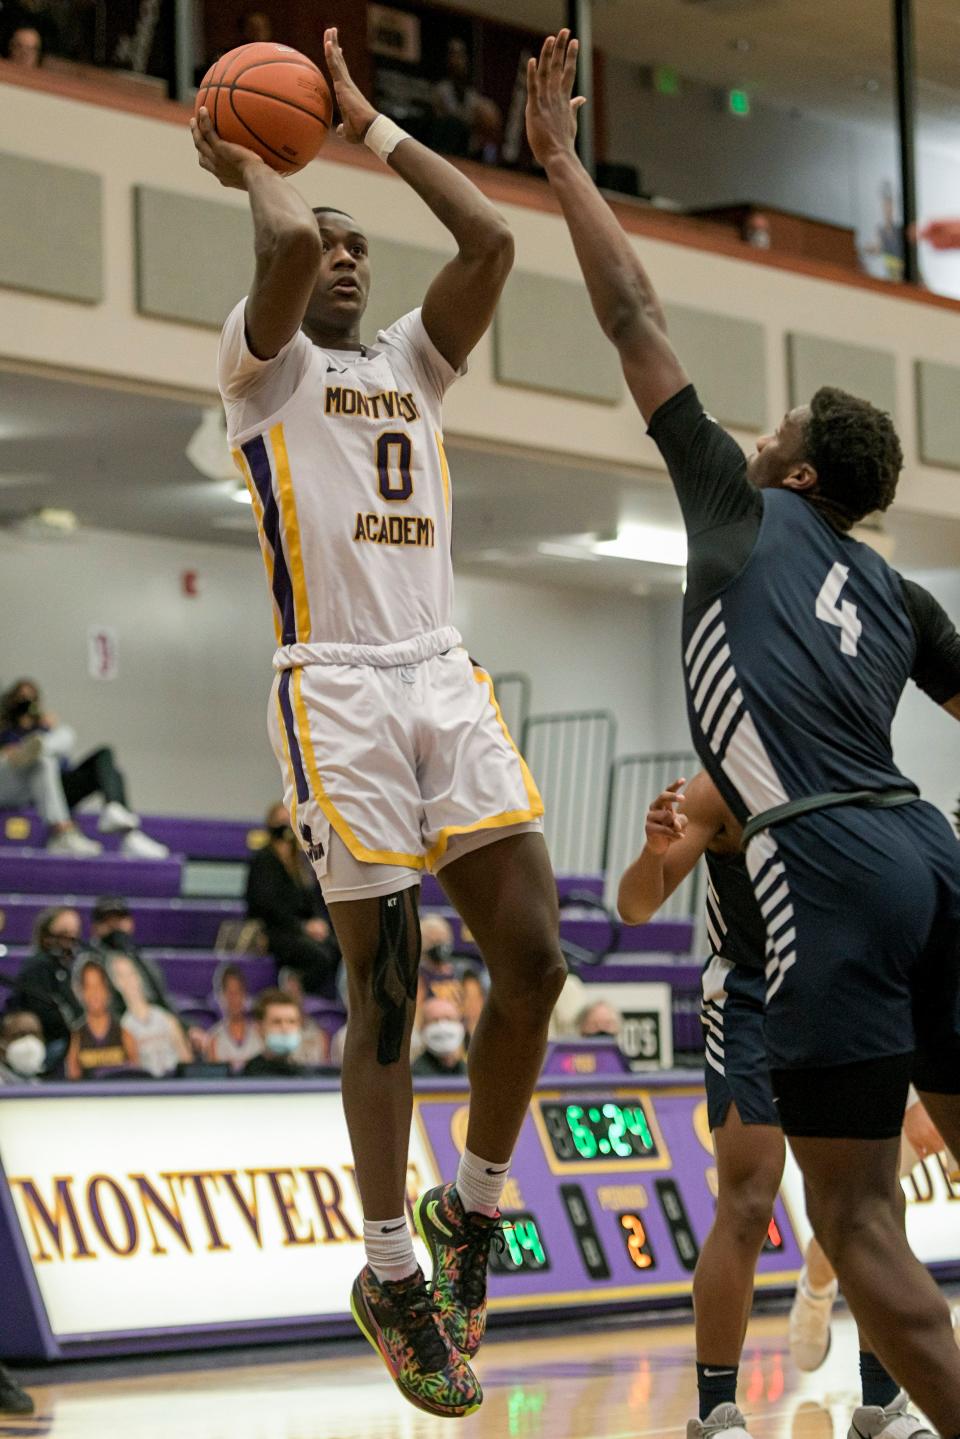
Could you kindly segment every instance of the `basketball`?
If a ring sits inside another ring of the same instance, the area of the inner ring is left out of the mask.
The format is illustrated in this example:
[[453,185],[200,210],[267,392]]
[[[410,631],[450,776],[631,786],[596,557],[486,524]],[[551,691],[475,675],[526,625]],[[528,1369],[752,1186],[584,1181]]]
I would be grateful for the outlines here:
[[317,155],[329,131],[333,107],[330,91],[321,71],[308,57],[290,47],[269,41],[242,45],[221,56],[210,68],[200,84],[195,103],[195,113],[205,105],[220,139],[248,147],[279,173],[292,174],[302,169]]

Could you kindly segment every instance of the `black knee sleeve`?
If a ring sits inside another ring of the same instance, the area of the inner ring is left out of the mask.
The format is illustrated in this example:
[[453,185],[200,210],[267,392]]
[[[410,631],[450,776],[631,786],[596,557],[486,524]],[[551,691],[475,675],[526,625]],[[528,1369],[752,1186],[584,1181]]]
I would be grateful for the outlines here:
[[379,942],[373,969],[373,994],[381,1013],[377,1058],[380,1065],[389,1066],[400,1059],[407,1018],[407,1004],[416,998],[421,941],[419,917],[416,905],[411,903],[412,925],[408,917],[407,890],[381,897]]

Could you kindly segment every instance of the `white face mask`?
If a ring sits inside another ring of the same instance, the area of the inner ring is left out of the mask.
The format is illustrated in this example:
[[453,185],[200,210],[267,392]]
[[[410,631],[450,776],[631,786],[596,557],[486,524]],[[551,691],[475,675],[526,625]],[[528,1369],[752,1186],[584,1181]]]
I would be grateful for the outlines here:
[[438,1020],[426,1024],[421,1031],[421,1037],[427,1050],[439,1057],[444,1058],[457,1053],[464,1043],[465,1029],[462,1022],[454,1020]]
[[46,1049],[42,1039],[32,1033],[14,1039],[7,1045],[6,1058],[9,1067],[24,1077],[34,1077],[40,1073],[46,1062]]

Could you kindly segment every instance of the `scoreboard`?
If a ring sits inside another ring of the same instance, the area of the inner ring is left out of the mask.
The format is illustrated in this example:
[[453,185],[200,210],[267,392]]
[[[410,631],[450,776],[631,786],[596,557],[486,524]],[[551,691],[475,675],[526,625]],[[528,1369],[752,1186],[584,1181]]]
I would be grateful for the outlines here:
[[[712,1224],[715,1207],[716,1175],[702,1084],[650,1079],[642,1085],[573,1080],[538,1089],[522,1131],[504,1201],[504,1248],[491,1256],[491,1314],[590,1307],[640,1307],[672,1298],[688,1299],[700,1250]],[[465,1134],[467,1112],[462,1095],[419,1093],[416,1100],[417,1121],[443,1174],[453,1174]],[[758,1268],[758,1286],[790,1288],[803,1261],[789,1213],[780,1199]]]

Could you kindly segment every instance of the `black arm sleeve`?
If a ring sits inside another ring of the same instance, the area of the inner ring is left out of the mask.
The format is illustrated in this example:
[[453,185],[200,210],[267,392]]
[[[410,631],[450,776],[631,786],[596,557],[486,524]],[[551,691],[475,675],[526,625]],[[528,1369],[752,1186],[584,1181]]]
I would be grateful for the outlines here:
[[960,694],[960,638],[954,625],[938,601],[922,586],[900,576],[904,600],[917,640],[917,652],[911,676],[920,689],[938,704],[943,704]]
[[756,543],[763,512],[762,496],[747,478],[745,456],[736,441],[705,412],[694,387],[689,385],[661,406],[650,419],[649,432],[664,457],[679,501],[689,541],[687,588],[687,606],[694,608],[719,594],[744,567]]

